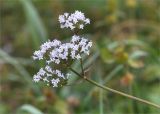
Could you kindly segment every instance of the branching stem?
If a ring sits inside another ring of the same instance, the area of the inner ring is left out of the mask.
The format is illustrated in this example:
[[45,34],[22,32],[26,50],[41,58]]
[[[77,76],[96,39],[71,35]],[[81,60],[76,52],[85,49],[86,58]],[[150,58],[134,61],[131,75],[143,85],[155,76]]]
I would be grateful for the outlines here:
[[111,92],[115,93],[128,98],[138,101],[142,103],[147,104],[149,105],[157,108],[160,109],[160,105],[156,104],[146,100],[133,96],[122,92],[116,90],[102,85],[90,79],[85,76],[82,75],[76,71],[74,69],[70,68],[71,71],[81,78],[82,78],[92,84],[96,86],[101,88],[102,89],[107,90]]

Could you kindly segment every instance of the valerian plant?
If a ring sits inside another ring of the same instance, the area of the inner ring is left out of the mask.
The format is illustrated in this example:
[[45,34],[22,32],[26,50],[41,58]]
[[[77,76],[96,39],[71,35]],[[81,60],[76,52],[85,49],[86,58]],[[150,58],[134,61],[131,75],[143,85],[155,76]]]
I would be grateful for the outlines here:
[[[96,86],[101,88],[112,92],[129,98],[155,107],[160,109],[160,106],[151,102],[136,97],[113,89],[102,85],[90,79],[85,76],[85,70],[83,67],[83,63],[82,59],[83,55],[89,55],[90,51],[90,49],[92,46],[92,41],[89,40],[83,37],[77,35],[77,31],[84,28],[86,24],[90,24],[90,19],[85,17],[84,13],[83,13],[79,11],[75,11],[73,14],[65,13],[64,14],[59,16],[60,27],[63,28],[67,28],[72,30],[74,34],[71,38],[70,42],[64,43],[56,39],[52,41],[48,41],[41,45],[39,50],[35,51],[33,55],[33,59],[36,60],[45,61],[46,65],[38,71],[38,73],[34,75],[33,80],[35,82],[43,81],[45,83],[54,87],[61,87],[66,85],[70,74],[66,71],[70,70],[78,76],[83,79]],[[76,61],[79,60],[81,64],[81,67],[82,73],[79,73],[72,68],[71,67],[72,63]]]
[[[33,59],[41,60],[45,60],[46,64],[46,66],[45,67],[40,69],[38,73],[35,76],[34,74],[33,80],[36,82],[40,82],[38,81],[42,80],[48,85],[52,85],[54,87],[62,86],[66,84],[66,80],[67,81],[70,74],[68,73],[62,72],[67,68],[71,67],[71,64],[76,60],[80,60],[84,54],[89,55],[89,50],[92,45],[92,42],[85,38],[77,35],[73,35],[71,41],[66,43],[62,43],[62,42],[56,39],[52,41],[49,41],[45,43],[40,46],[40,50],[34,52]],[[68,14],[70,13],[64,13],[64,15],[60,15],[59,18],[59,20],[61,28],[68,28],[72,30],[77,29],[83,29],[84,25],[90,23],[90,20],[87,18],[85,18],[84,14],[79,11],[74,11],[76,12],[70,15]],[[59,68],[58,70],[58,66],[62,66]]]

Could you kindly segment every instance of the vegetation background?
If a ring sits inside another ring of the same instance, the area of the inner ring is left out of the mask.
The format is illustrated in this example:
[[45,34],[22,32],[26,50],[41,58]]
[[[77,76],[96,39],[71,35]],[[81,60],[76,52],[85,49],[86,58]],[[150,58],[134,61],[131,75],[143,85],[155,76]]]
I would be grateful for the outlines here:
[[[94,43],[90,56],[84,59],[84,65],[87,70],[88,68],[87,76],[95,80],[100,83],[120,91],[160,104],[160,0],[0,0],[0,114],[159,114],[160,110],[155,108],[100,89],[88,83],[81,80],[76,76],[72,74],[68,83],[69,85],[62,88],[56,88],[48,87],[42,84],[36,84],[31,81],[33,76],[43,64],[33,61],[31,57],[35,49],[38,49],[41,43],[47,41],[48,39],[52,40],[55,38],[62,40],[69,40],[73,33],[68,30],[60,29],[57,17],[65,12],[74,12],[75,10],[79,10],[85,13],[86,17],[91,18],[91,24],[83,29],[80,33],[93,41]],[[73,67],[79,71],[79,62],[74,62]]]

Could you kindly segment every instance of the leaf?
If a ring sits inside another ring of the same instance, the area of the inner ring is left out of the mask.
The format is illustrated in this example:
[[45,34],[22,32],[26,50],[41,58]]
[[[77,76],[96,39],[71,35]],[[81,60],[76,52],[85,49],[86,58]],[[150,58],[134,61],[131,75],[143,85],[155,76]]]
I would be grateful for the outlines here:
[[130,40],[125,40],[124,42],[125,44],[133,46],[133,45],[136,46],[147,47],[147,44],[144,42],[140,40],[134,39],[128,39]]
[[115,42],[110,43],[112,42],[108,43],[107,49],[108,48],[109,50],[113,50],[119,46],[119,43],[115,41]]
[[30,114],[44,114],[44,113],[40,111],[40,110],[33,106],[28,104],[25,104],[21,106],[20,109],[22,111],[26,111]]
[[129,65],[134,68],[140,68],[144,67],[144,63],[142,61],[138,60],[129,59],[128,62]]
[[133,52],[132,53],[129,57],[129,58],[136,59],[142,57],[147,56],[147,52],[139,50],[137,50]]

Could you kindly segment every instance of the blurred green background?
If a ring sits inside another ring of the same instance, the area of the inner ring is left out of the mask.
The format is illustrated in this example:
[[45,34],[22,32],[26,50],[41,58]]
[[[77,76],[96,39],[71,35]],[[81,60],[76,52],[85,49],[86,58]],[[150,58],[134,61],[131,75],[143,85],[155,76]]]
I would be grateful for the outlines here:
[[[91,24],[84,28],[80,33],[94,42],[90,56],[84,58],[85,68],[88,69],[87,76],[100,83],[110,87],[138,97],[160,104],[160,0],[0,0],[0,114],[160,114],[160,110],[115,94],[100,89],[86,82],[81,80],[73,74],[70,76],[69,85],[62,88],[56,88],[48,87],[42,84],[33,83],[32,78],[33,76],[43,64],[33,61],[31,57],[34,51],[38,49],[41,44],[49,39],[52,40],[55,38],[62,40],[69,40],[73,34],[72,32],[66,29],[61,30],[58,21],[58,16],[66,11],[71,13],[77,10],[79,10],[85,13],[86,17],[91,18]],[[75,62],[73,66],[78,72],[80,68],[79,62]]]

